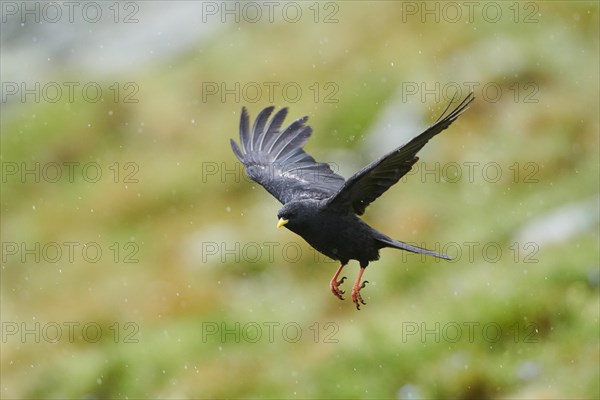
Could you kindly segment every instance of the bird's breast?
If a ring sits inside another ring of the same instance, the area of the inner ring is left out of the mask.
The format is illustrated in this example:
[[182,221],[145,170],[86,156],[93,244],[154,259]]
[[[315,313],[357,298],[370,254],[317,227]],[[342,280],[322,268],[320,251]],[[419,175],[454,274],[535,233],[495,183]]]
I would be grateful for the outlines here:
[[361,261],[369,261],[378,259],[379,253],[373,235],[373,229],[357,217],[353,215],[348,216],[330,215],[325,214],[318,218],[318,222],[310,226],[306,226],[295,232],[303,237],[311,246],[328,257],[337,260],[348,260],[353,259]]

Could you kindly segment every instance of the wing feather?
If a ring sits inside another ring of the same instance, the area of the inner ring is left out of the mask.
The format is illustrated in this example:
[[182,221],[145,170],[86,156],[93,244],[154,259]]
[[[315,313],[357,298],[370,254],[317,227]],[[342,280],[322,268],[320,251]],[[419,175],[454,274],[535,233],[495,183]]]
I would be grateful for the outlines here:
[[274,147],[273,152],[276,153],[275,157],[282,160],[286,158],[286,156],[294,154],[294,150],[302,148],[310,136],[312,132],[312,128],[309,126],[303,126],[294,133],[280,143]]
[[474,99],[473,93],[469,93],[456,108],[446,115],[455,98],[448,105],[444,111],[432,126],[406,144],[397,148],[379,159],[371,163],[359,171],[346,181],[339,191],[328,200],[328,207],[350,207],[357,215],[362,215],[368,205],[380,196],[411,170],[412,166],[418,161],[417,153],[422,149],[429,140],[450,126],[467,108]]
[[279,133],[281,126],[287,115],[288,109],[284,107],[276,113],[269,123],[267,128],[262,132],[256,132],[256,134],[260,134],[262,137],[260,141],[259,149],[264,149],[269,147]]
[[250,140],[251,142],[249,127],[249,117],[246,109],[242,107],[242,112],[240,120],[240,142],[242,149],[247,153],[250,149]]
[[[258,115],[255,121],[252,132],[263,132],[267,122],[275,107],[273,106],[269,106],[262,110]],[[260,143],[261,135],[257,135],[255,134],[252,141],[253,145],[251,150],[260,148]]]
[[275,107],[267,107],[260,112],[253,125],[252,132],[249,128],[249,118],[246,109],[242,108],[240,123],[240,138],[241,148],[232,138],[230,141],[232,149],[237,158],[246,166],[246,174],[252,179],[260,184],[283,204],[295,200],[309,198],[320,200],[329,198],[341,188],[345,180],[340,176],[334,173],[328,164],[315,162],[317,161],[302,149],[312,133],[312,127],[305,125],[307,117],[300,118],[291,123],[287,128],[281,130],[282,123],[287,115],[287,108],[282,108],[268,121]]

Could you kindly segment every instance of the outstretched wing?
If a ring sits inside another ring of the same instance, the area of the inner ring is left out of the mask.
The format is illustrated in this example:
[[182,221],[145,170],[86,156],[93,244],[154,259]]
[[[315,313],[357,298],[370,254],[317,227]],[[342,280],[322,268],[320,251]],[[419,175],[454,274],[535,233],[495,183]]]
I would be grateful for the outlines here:
[[356,214],[362,215],[368,205],[380,196],[406,174],[418,160],[417,154],[431,138],[443,131],[463,113],[474,99],[473,93],[470,93],[455,109],[446,115],[447,111],[454,101],[454,97],[444,111],[432,126],[406,144],[396,149],[379,159],[371,163],[349,178],[336,194],[328,201],[328,205],[334,207],[351,207]]
[[311,198],[319,200],[329,198],[340,189],[345,181],[342,177],[334,173],[328,164],[316,162],[313,158],[302,149],[312,132],[312,128],[305,123],[309,117],[303,117],[296,120],[283,130],[279,130],[287,114],[287,108],[282,108],[268,121],[275,107],[271,106],[262,110],[257,117],[250,131],[248,112],[243,107],[240,122],[240,139],[241,149],[232,138],[231,146],[236,156],[246,167],[246,174],[253,180],[260,184],[283,204],[295,200]]

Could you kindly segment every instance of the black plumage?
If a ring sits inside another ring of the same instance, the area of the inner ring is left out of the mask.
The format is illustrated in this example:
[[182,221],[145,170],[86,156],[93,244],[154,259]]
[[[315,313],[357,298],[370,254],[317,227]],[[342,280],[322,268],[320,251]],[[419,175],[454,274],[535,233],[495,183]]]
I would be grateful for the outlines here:
[[273,106],[263,109],[257,117],[251,130],[247,111],[243,107],[240,122],[240,146],[232,139],[231,146],[236,156],[246,167],[246,175],[260,184],[284,205],[278,212],[278,227],[284,226],[301,236],[314,248],[332,259],[339,260],[341,264],[330,283],[331,291],[342,300],[344,291],[338,289],[346,277],[337,280],[343,268],[352,258],[360,263],[360,271],[352,290],[352,298],[358,309],[363,302],[360,292],[367,281],[361,283],[362,276],[370,261],[379,260],[379,249],[389,247],[449,259],[446,255],[397,241],[372,228],[359,218],[368,206],[407,173],[418,160],[417,154],[431,138],[443,131],[465,111],[474,98],[472,92],[455,108],[449,112],[452,101],[432,126],[406,144],[399,147],[363,168],[347,180],[332,171],[328,164],[317,162],[302,149],[312,132],[312,128],[306,124],[307,116],[297,119],[281,131],[282,124],[287,114],[287,108],[282,108],[269,120],[274,110]]

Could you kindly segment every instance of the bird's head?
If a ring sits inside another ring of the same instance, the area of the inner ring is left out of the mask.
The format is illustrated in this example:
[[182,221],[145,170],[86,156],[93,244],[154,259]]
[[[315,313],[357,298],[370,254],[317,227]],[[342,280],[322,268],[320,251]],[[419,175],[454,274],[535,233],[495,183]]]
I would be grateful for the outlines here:
[[310,225],[313,220],[315,215],[318,211],[318,205],[313,201],[296,201],[285,204],[277,213],[278,220],[277,227],[280,228],[283,226],[293,231],[301,230],[302,227]]

